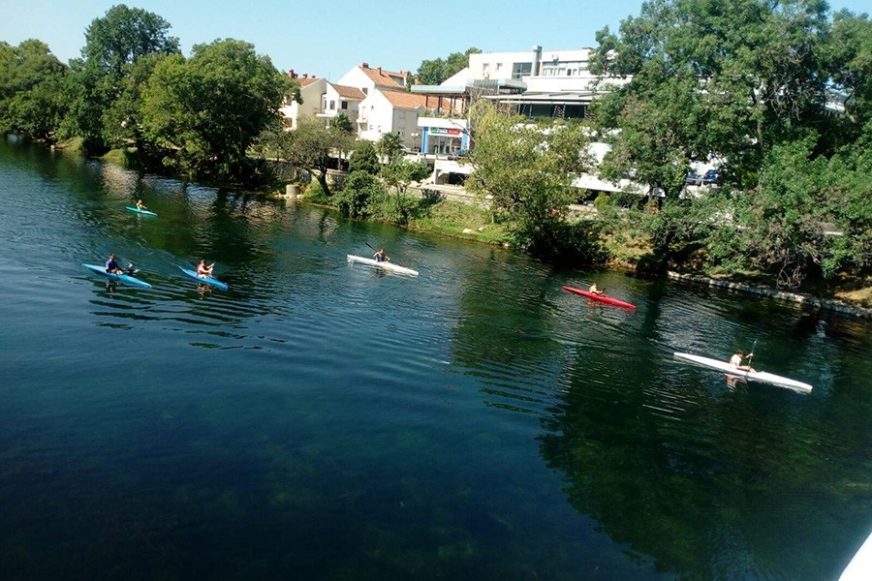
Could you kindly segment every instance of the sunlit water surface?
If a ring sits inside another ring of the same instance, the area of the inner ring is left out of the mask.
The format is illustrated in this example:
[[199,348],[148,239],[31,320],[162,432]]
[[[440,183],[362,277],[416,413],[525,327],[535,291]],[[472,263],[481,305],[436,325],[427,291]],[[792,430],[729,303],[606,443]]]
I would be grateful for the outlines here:
[[[377,225],[346,222],[333,213],[137,173],[8,141],[0,146],[0,578],[232,579],[647,579],[664,578],[833,579],[872,528],[872,344],[867,323],[803,312],[790,306],[603,273],[555,270],[518,254]],[[728,385],[721,374],[675,362],[673,351],[723,357],[756,341],[755,366],[815,384],[811,396],[761,384]],[[137,264],[154,288],[112,287],[79,264],[103,262],[110,251]],[[421,271],[418,278],[385,274],[346,261],[346,253],[371,255],[368,244],[385,246],[395,261]],[[594,304],[560,289],[595,278],[611,294],[639,305],[635,312]],[[201,288],[177,269],[203,257],[218,261],[216,275],[230,284],[229,292]],[[159,217],[139,217],[124,209],[138,194]]]

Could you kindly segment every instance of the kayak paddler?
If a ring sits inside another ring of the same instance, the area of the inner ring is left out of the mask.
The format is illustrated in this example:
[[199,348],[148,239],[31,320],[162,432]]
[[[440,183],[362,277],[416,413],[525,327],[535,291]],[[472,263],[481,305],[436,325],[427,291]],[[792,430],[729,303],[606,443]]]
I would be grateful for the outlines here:
[[589,292],[593,294],[600,295],[604,294],[604,291],[598,288],[596,283],[595,282],[591,284],[589,288]]
[[379,248],[373,256],[374,259],[378,262],[390,262],[390,257],[386,256],[385,252],[383,248]]
[[213,269],[215,264],[214,261],[211,265],[207,265],[205,259],[201,259],[197,265],[196,270],[196,275],[203,277],[211,277]]
[[114,254],[110,254],[108,259],[105,264],[105,272],[113,274],[123,274],[123,270],[119,266],[116,260],[116,256]]
[[743,360],[748,359],[749,361],[753,357],[753,353],[750,353],[746,356],[743,351],[739,350],[731,356],[729,364],[732,368],[745,371],[754,372],[755,370],[749,365],[742,365]]
[[137,198],[136,201],[135,206],[137,210],[147,210],[146,206],[140,198]]

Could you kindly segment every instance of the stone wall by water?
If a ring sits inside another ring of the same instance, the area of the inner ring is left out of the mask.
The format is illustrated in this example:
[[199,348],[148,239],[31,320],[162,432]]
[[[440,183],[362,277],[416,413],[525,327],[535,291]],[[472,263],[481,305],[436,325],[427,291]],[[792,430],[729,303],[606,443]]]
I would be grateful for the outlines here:
[[669,271],[668,278],[684,283],[700,286],[705,286],[723,288],[747,294],[762,296],[809,306],[816,308],[833,311],[857,318],[872,319],[872,310],[847,303],[843,301],[832,299],[822,299],[805,294],[783,291],[765,286],[746,283],[715,279],[699,275],[685,274]]

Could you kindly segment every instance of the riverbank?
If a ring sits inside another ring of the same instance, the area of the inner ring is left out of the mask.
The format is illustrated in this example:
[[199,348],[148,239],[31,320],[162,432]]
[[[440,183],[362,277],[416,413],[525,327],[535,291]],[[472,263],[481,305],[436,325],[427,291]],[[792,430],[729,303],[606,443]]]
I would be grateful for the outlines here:
[[[681,272],[675,269],[665,271],[666,278],[680,284],[724,289],[749,296],[765,297],[861,319],[872,320],[872,280],[851,279],[828,285],[823,294],[799,291],[786,291],[764,282],[743,280],[737,277],[711,275],[704,273]],[[422,198],[415,201],[418,205],[412,212],[406,229],[507,247],[511,247],[511,237],[507,228],[502,225],[493,223],[489,212],[477,205],[442,198],[436,202]],[[610,257],[603,263],[608,269],[634,275],[642,275],[644,258],[650,250],[647,245],[634,238],[619,240],[609,238],[604,244]],[[317,193],[304,195],[299,198],[302,202],[338,210],[333,200]]]

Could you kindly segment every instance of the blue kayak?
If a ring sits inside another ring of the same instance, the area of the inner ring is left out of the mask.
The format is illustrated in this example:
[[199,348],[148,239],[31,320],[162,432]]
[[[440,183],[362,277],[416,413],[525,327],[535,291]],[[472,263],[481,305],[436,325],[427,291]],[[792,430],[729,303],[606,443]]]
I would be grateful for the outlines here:
[[185,267],[179,267],[182,272],[201,283],[209,284],[218,288],[222,290],[229,290],[229,286],[225,283],[212,277],[202,276],[197,275],[196,271],[184,268]]
[[156,213],[148,210],[139,209],[135,207],[127,206],[126,209],[132,212],[137,213],[143,215],[151,216],[155,216],[156,218],[157,214]]
[[118,274],[106,272],[105,267],[101,265],[84,264],[83,262],[82,266],[111,280],[125,283],[144,288],[152,288],[152,285],[131,275],[123,274]]

